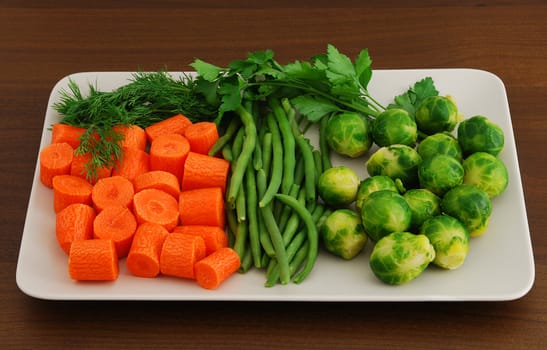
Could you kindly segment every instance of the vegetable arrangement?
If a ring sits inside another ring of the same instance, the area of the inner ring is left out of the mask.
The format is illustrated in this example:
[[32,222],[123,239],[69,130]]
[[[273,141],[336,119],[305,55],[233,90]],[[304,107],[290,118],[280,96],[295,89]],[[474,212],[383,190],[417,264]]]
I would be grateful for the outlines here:
[[[472,238],[485,232],[492,209],[492,198],[501,194],[508,184],[507,170],[498,156],[503,147],[503,131],[483,115],[464,119],[451,96],[440,96],[431,77],[420,80],[385,107],[369,94],[367,86],[372,76],[371,59],[365,49],[353,61],[330,44],[325,53],[284,65],[277,62],[271,50],[248,54],[245,59],[233,61],[225,68],[197,59],[191,65],[198,74],[176,80],[165,72],[137,73],[129,83],[111,92],[102,92],[90,86],[86,97],[72,81],[54,108],[62,115],[61,122],[52,126],[52,144],[40,152],[40,179],[44,185],[53,188],[59,246],[69,255],[69,275],[76,280],[97,279],[112,280],[118,276],[118,260],[123,257],[132,275],[151,278],[161,274],[193,279],[206,288],[215,288],[237,270],[243,274],[252,268],[265,270],[265,286],[303,282],[312,271],[320,248],[348,260],[360,254],[368,240],[375,244],[368,264],[377,277],[388,284],[405,283],[415,278],[432,263],[446,269],[458,268],[464,261]],[[360,180],[353,169],[331,164],[331,152],[350,158],[362,158],[369,177]],[[319,130],[319,144],[315,148],[305,134],[311,126]]]

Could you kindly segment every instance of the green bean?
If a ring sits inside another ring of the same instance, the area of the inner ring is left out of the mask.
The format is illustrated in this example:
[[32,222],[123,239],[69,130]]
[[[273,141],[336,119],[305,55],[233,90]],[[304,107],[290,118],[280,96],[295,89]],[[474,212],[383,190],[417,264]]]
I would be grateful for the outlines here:
[[235,234],[237,230],[237,219],[235,210],[228,207],[227,206],[225,210],[226,214],[226,218],[228,230],[229,246],[233,247],[235,243]]
[[215,143],[211,148],[208,155],[212,156],[216,155],[220,151],[230,142],[236,133],[240,126],[240,119],[233,117],[230,121],[224,133]]
[[248,226],[246,222],[240,222],[242,223],[238,223],[237,228],[235,232],[235,242],[233,248],[238,254],[241,259],[242,259],[245,253],[245,248],[247,244],[248,232]]
[[301,150],[304,162],[305,172],[305,176],[306,200],[316,202],[316,181],[315,164],[312,151],[312,148],[308,140],[303,137],[303,135],[297,135],[296,140],[297,144]]
[[312,153],[314,158],[315,170],[316,175],[315,178],[317,180],[321,174],[323,170],[322,159],[321,154],[319,150],[313,150]]
[[233,156],[231,144],[226,144],[222,149],[222,155],[224,159],[230,162],[233,160]]
[[254,166],[249,164],[244,178],[246,186],[245,187],[246,196],[249,237],[249,243],[252,254],[253,262],[255,267],[260,268],[261,266],[261,258],[262,250],[260,245],[257,206],[257,190]]
[[[281,231],[283,231],[291,215],[291,211],[290,207],[286,206],[281,206],[281,212],[278,218],[278,225]],[[296,184],[292,184],[290,190],[288,194],[289,195],[293,197],[297,197],[300,192],[300,186]]]
[[234,162],[239,156],[241,152],[243,143],[245,136],[245,130],[244,128],[240,128],[236,134],[232,143],[232,158]]
[[[293,240],[288,244],[286,249],[289,262],[290,267],[291,262],[301,246],[306,240],[306,235],[304,231],[300,231],[299,233],[295,235]],[[267,278],[265,286],[268,287],[275,285],[279,279],[279,270],[278,265],[275,260],[270,262],[268,266],[267,274]]]
[[293,275],[294,275],[299,267],[304,263],[309,255],[309,252],[310,246],[309,242],[304,242],[304,244],[299,248],[294,257],[291,261],[289,265],[289,270],[292,276]]
[[280,102],[277,98],[269,98],[268,103],[273,112],[275,118],[279,126],[280,133],[282,137],[283,151],[283,169],[284,173],[281,185],[281,193],[288,194],[294,180],[295,162],[295,138],[293,134],[286,114]]
[[249,249],[245,249],[244,252],[243,256],[241,259],[240,266],[238,270],[241,273],[246,273],[251,267],[253,263],[252,254],[251,250]]
[[327,142],[326,135],[326,130],[329,116],[324,116],[319,123],[319,148],[321,153],[322,159],[322,165],[323,167],[322,172],[332,167],[330,156],[330,149]]
[[[262,152],[261,150],[262,158],[262,168],[265,172],[267,178],[269,178],[270,173],[271,169],[272,151],[272,135],[270,132],[266,132],[263,136],[261,144],[262,144]],[[265,130],[267,129],[265,128],[261,128]]]
[[259,202],[259,207],[263,208],[271,202],[274,196],[278,192],[283,176],[283,148],[279,129],[273,114],[269,113],[266,118],[272,137],[272,164],[270,176],[270,180],[265,193]]
[[304,162],[302,161],[298,161],[296,165],[295,173],[295,177],[294,182],[299,185],[301,186],[305,176],[305,171]]
[[[295,212],[293,212],[286,225],[283,231],[283,238],[285,245],[288,245],[297,231],[300,226],[301,222],[300,216]],[[300,203],[304,205],[305,201],[305,191],[301,190],[297,198]]]
[[[271,241],[270,236],[266,228],[262,215],[257,216],[258,221],[259,239],[263,250],[267,256],[271,257],[275,256],[275,250]],[[266,190],[266,177],[265,173],[263,169],[259,169],[256,173],[256,178],[257,192],[259,197],[262,197]],[[265,266],[263,261],[260,266]]]

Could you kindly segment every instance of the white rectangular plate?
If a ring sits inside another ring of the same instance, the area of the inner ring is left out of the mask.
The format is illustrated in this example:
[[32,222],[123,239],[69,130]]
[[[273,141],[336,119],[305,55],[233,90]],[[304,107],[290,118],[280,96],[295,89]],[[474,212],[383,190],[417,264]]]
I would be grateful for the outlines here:
[[[488,229],[484,235],[472,239],[470,252],[464,264],[458,270],[446,271],[431,266],[418,278],[404,285],[392,286],[380,282],[371,272],[368,262],[371,246],[370,241],[361,255],[353,260],[345,261],[322,252],[312,273],[302,284],[279,285],[272,288],[264,288],[265,275],[263,271],[254,269],[247,273],[234,275],[214,291],[202,289],[193,281],[163,276],[151,279],[132,277],[125,266],[125,260],[120,260],[120,278],[114,282],[84,283],[70,280],[67,269],[67,255],[58,247],[55,236],[55,216],[52,204],[52,191],[40,184],[37,164],[20,249],[16,275],[17,284],[24,293],[37,298],[59,300],[226,300],[265,301],[442,301],[512,300],[523,296],[532,288],[535,273],[531,242],[507,96],[503,83],[497,76],[485,71],[469,69],[435,69],[431,70],[375,70],[369,88],[372,95],[386,105],[415,82],[427,76],[432,77],[440,93],[452,95],[466,118],[478,114],[486,116],[499,125],[505,133],[505,147],[500,156],[507,166],[510,180],[507,190],[493,201],[493,212]],[[132,76],[131,72],[89,72],[73,74],[60,80],[53,89],[47,106],[40,149],[51,142],[51,134],[48,128],[60,118],[52,107],[71,78],[83,88],[90,83],[105,91],[127,83]],[[348,160],[337,158],[332,163],[349,165],[364,179],[367,175],[363,159]],[[317,139],[317,134],[311,131],[309,136],[314,143]]]

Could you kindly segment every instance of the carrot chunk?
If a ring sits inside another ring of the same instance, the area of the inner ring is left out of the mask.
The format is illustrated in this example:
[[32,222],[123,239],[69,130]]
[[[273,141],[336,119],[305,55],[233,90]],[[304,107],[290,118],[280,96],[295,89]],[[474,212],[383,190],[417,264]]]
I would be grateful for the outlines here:
[[230,165],[230,163],[224,159],[197,153],[190,151],[184,164],[184,172],[183,172],[181,188],[183,191],[202,188],[215,187],[221,188],[223,194],[225,191]]
[[89,181],[93,184],[97,182],[99,179],[109,177],[111,174],[112,168],[104,166],[97,169],[97,177],[92,179],[87,179],[86,165],[90,161],[91,157],[91,153],[86,153],[82,155],[74,154],[72,163],[71,164],[70,174],[72,175],[81,177]]
[[169,172],[175,175],[180,182],[183,172],[184,164],[190,150],[190,145],[187,139],[183,135],[173,133],[161,135],[155,138],[150,147],[150,170],[161,170]]
[[216,226],[224,229],[225,225],[225,207],[223,195],[220,187],[215,187],[211,188],[205,188],[186,191],[181,191],[179,198],[179,212],[182,225],[201,225]]
[[100,239],[111,240],[114,242],[116,249],[117,255],[120,259],[126,257],[129,251],[135,231],[137,227],[137,223],[135,217],[129,209],[120,205],[105,207],[95,218],[93,226],[93,230],[94,238]]
[[94,209],[88,205],[79,203],[75,203],[68,206],[56,214],[56,236],[58,244],[66,254],[69,254],[72,241],[91,239],[93,236],[93,222],[96,216]]
[[131,208],[134,194],[134,187],[131,181],[124,177],[119,175],[117,176],[113,176],[101,179],[92,187],[92,201],[96,210],[100,212],[106,207],[115,205],[119,205]]
[[201,287],[208,289],[215,289],[230,276],[237,271],[240,266],[240,257],[233,249],[226,247],[218,250],[199,261],[195,265],[195,274],[197,282]]
[[67,143],[53,143],[47,146],[41,151],[39,156],[40,176],[41,183],[50,188],[53,186],[52,181],[54,177],[58,175],[69,174],[70,172],[71,164],[73,160],[73,148]]
[[172,231],[178,224],[179,220],[179,214],[177,200],[169,194],[158,189],[150,188],[136,193],[133,199],[133,208],[138,223],[150,222],[164,226],[168,231]]
[[151,143],[157,137],[164,134],[175,133],[183,135],[186,127],[193,123],[187,117],[181,114],[178,114],[163,120],[155,123],[145,128],[145,131],[149,142]]
[[52,138],[51,143],[68,143],[74,150],[78,147],[80,143],[80,138],[85,132],[85,128],[59,123],[55,123],[52,127],[52,131],[51,136]]
[[176,176],[169,172],[158,170],[153,170],[142,174],[136,177],[134,181],[135,192],[139,192],[145,189],[152,188],[158,189],[168,193],[178,200],[180,192],[180,187],[179,182]]
[[157,276],[160,272],[160,265],[159,261],[162,248],[165,239],[169,233],[163,226],[151,223],[144,223],[139,225],[135,233],[126,261],[126,266],[131,273],[136,276],[149,278]]
[[69,251],[68,268],[69,274],[72,279],[80,281],[111,281],[116,280],[119,274],[119,264],[115,246],[113,241],[100,239],[91,239],[89,240],[79,240],[72,243]]
[[177,233],[193,235],[201,236],[204,239],[206,247],[206,256],[221,248],[228,246],[228,240],[226,232],[221,228],[217,226],[195,225],[186,225],[184,226],[177,226],[173,231],[173,233]]
[[123,147],[122,150],[123,153],[121,161],[118,161],[112,172],[112,175],[118,175],[123,176],[127,178],[132,182],[137,176],[150,170],[149,158],[149,154],[142,150],[137,148],[131,148]]
[[188,126],[184,131],[184,135],[188,140],[190,144],[190,149],[194,152],[202,154],[208,154],[211,148],[219,138],[218,130],[216,124],[213,122],[202,121],[204,122],[197,122]]
[[57,213],[71,204],[76,203],[81,203],[91,205],[92,203],[91,194],[93,186],[83,178],[77,176],[67,175],[58,175],[53,178],[53,189],[54,211]]
[[113,129],[123,135],[123,139],[120,146],[128,148],[136,148],[145,151],[147,143],[147,137],[144,129],[137,125],[116,125]]
[[171,234],[166,237],[163,245],[160,257],[160,270],[162,274],[166,275],[192,279],[195,279],[194,268],[195,263],[205,257],[206,251],[205,243],[202,237],[182,234]]

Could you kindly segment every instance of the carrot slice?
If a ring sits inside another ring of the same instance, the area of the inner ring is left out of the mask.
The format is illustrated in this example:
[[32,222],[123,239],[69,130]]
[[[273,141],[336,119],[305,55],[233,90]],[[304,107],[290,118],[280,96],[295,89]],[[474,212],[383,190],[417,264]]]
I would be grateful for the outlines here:
[[193,235],[201,236],[204,239],[206,247],[206,256],[212,253],[220,248],[228,246],[228,240],[226,232],[218,226],[194,225],[186,225],[184,226],[177,226],[173,231],[173,233],[177,233]]
[[86,165],[90,161],[91,157],[91,153],[86,153],[82,155],[74,154],[72,163],[71,164],[70,174],[72,175],[81,177],[87,180],[91,180],[90,183],[95,184],[99,179],[109,177],[111,174],[112,169],[108,167],[104,166],[97,169],[97,177],[92,179],[88,179],[86,175],[87,174],[86,169]]
[[201,154],[194,152],[190,152],[187,157],[184,165],[184,169],[181,186],[183,191],[201,188],[216,187],[221,188],[223,194],[226,190],[226,186],[230,165],[228,161],[224,159]]
[[175,133],[183,135],[186,127],[193,123],[187,117],[181,114],[178,114],[163,120],[155,123],[145,128],[145,131],[149,142],[151,143],[157,137],[164,134]]
[[135,231],[137,227],[137,223],[135,217],[129,209],[120,205],[114,205],[105,208],[97,215],[94,221],[93,228],[94,238],[112,240],[115,245],[118,257],[121,258],[126,257],[129,251]]
[[98,180],[92,189],[92,202],[95,208],[98,212],[102,211],[105,207],[116,205],[119,205],[132,208],[133,197],[135,192],[132,182],[123,176],[116,175],[114,176],[108,177]]
[[146,222],[156,223],[165,227],[168,231],[172,231],[178,224],[179,218],[179,214],[177,201],[174,197],[167,193],[158,189],[150,188],[136,193],[133,199],[133,207],[136,218],[139,224]]
[[53,186],[52,181],[54,177],[58,175],[69,174],[70,172],[71,164],[73,160],[73,148],[67,143],[52,143],[42,149],[39,156],[40,174],[40,181],[46,186],[50,188]]
[[96,216],[94,209],[88,205],[79,203],[75,203],[68,206],[56,214],[56,236],[58,244],[66,254],[69,254],[72,241],[91,239],[93,236],[93,222]]
[[202,154],[208,154],[210,149],[219,138],[218,130],[216,124],[213,122],[202,121],[204,122],[197,122],[188,126],[184,131],[184,135],[188,140],[190,144],[190,149],[194,152]]
[[150,170],[149,159],[149,155],[144,151],[140,149],[136,148],[132,148],[122,147],[123,153],[121,161],[118,161],[112,172],[112,175],[118,175],[123,176],[127,178],[132,181],[139,175],[146,172]]
[[166,237],[163,245],[160,257],[160,270],[162,274],[184,278],[194,279],[194,266],[196,262],[204,258],[206,253],[206,249],[204,239],[198,236],[179,234],[171,234]]
[[224,229],[225,225],[225,207],[223,195],[220,187],[214,187],[212,188],[204,188],[181,192],[179,199],[179,212],[182,225],[201,225],[216,226]]
[[80,138],[85,132],[85,128],[73,126],[67,124],[57,123],[52,126],[52,131],[51,136],[52,138],[51,143],[68,143],[74,150],[78,147],[80,143]]
[[237,271],[240,266],[240,257],[233,249],[226,247],[218,250],[199,261],[195,265],[195,274],[198,284],[202,287],[208,289],[215,289],[230,276]]
[[53,189],[54,211],[57,213],[71,204],[76,203],[81,203],[91,205],[92,203],[91,196],[92,188],[93,186],[83,178],[77,176],[67,175],[58,175],[53,178]]
[[176,199],[178,199],[180,192],[180,187],[179,182],[176,176],[169,172],[158,170],[154,170],[139,175],[134,179],[135,192],[141,191],[145,189],[152,188],[158,189],[168,193]]
[[159,261],[162,248],[165,239],[169,233],[163,226],[151,223],[144,223],[139,225],[135,233],[126,261],[126,266],[131,273],[136,276],[149,278],[157,276],[160,272],[160,268]]
[[150,147],[150,170],[161,170],[169,172],[175,175],[180,182],[182,175],[185,161],[190,151],[190,145],[187,139],[183,135],[173,133],[161,135],[155,138]]
[[91,239],[89,240],[79,240],[72,243],[69,251],[68,268],[69,274],[72,279],[80,281],[111,281],[116,280],[119,274],[119,264],[115,246],[113,241],[100,239]]
[[121,133],[124,137],[120,145],[120,146],[128,148],[136,148],[145,151],[147,143],[147,137],[144,129],[137,125],[118,125],[113,128],[117,132]]

